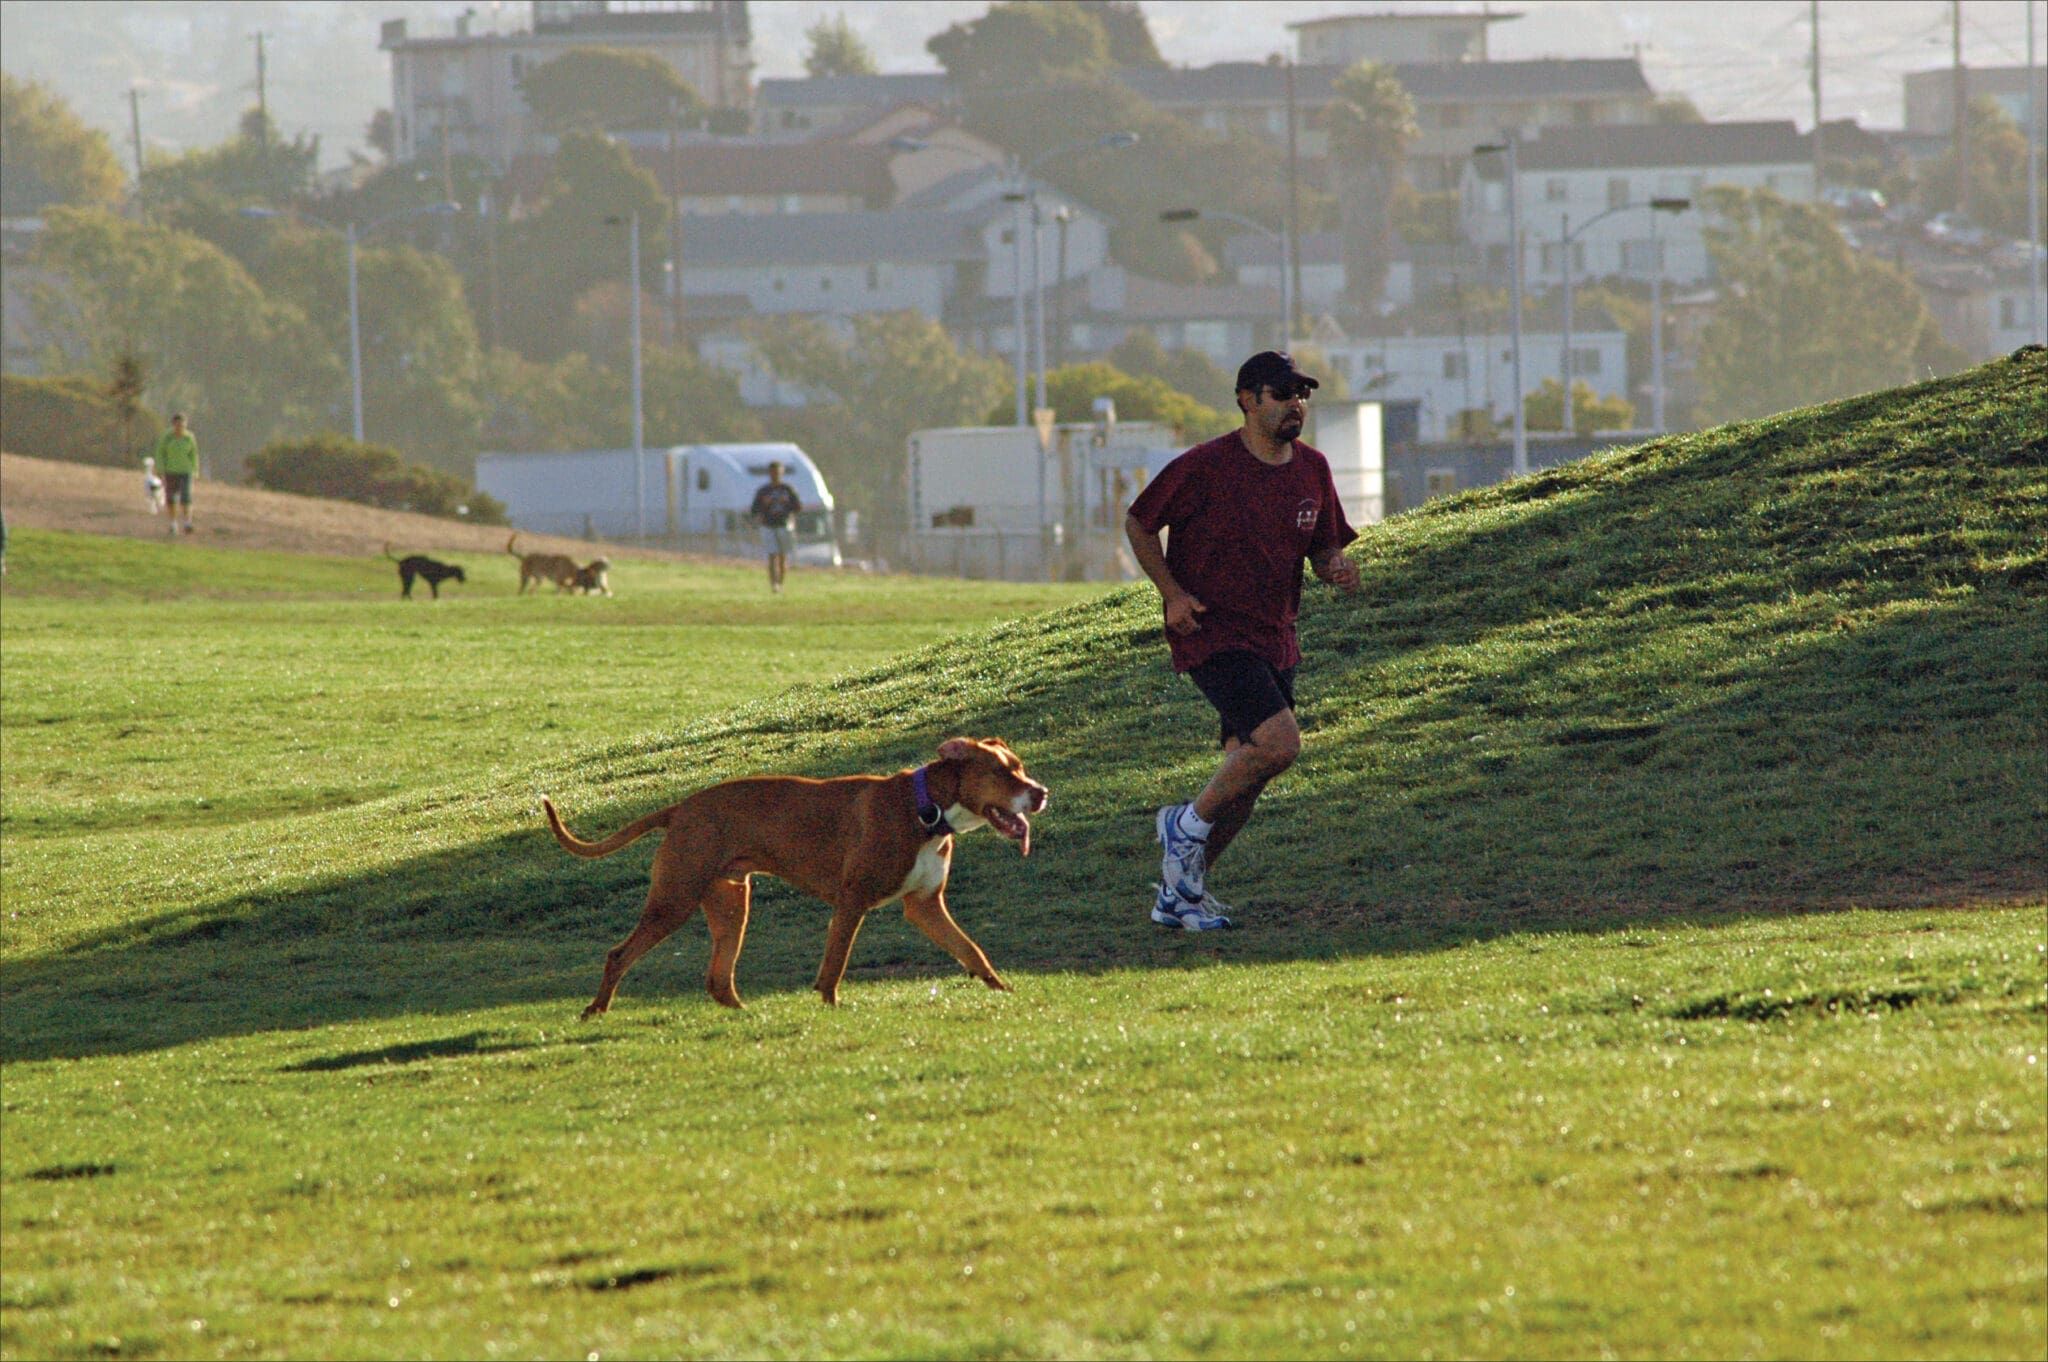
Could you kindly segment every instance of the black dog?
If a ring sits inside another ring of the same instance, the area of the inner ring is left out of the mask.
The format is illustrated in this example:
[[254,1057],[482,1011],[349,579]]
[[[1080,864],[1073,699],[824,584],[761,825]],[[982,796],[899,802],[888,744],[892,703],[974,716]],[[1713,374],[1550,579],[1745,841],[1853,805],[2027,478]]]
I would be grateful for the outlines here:
[[[401,559],[394,559],[402,582],[402,597],[410,599],[415,579],[422,578],[428,581],[434,599],[438,600],[438,587],[442,581],[450,579],[467,583],[463,567],[441,562],[425,555],[412,555]],[[390,546],[385,544],[385,557],[392,558]]]

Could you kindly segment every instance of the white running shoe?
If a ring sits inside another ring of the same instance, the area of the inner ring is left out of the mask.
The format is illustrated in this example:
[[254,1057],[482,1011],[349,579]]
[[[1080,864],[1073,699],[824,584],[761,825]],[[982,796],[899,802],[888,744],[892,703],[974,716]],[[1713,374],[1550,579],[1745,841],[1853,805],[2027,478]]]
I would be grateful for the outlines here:
[[1187,904],[1199,906],[1205,894],[1206,840],[1190,836],[1181,830],[1178,816],[1190,805],[1176,804],[1161,808],[1155,818],[1156,835],[1164,850],[1162,858],[1162,884]]
[[1210,897],[1206,897],[1198,904],[1189,904],[1172,891],[1161,885],[1156,887],[1155,903],[1151,911],[1151,920],[1157,924],[1192,931],[1227,930],[1235,927],[1234,921],[1223,911],[1227,906]]

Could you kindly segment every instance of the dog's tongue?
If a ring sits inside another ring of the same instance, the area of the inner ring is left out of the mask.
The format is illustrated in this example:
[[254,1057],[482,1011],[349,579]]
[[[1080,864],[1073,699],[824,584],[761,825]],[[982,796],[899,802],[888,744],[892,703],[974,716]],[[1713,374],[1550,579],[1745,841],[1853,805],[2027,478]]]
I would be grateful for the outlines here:
[[990,825],[1002,836],[1017,843],[1020,848],[1020,854],[1028,856],[1030,848],[1030,825],[1026,816],[1007,810],[992,809],[986,818]]

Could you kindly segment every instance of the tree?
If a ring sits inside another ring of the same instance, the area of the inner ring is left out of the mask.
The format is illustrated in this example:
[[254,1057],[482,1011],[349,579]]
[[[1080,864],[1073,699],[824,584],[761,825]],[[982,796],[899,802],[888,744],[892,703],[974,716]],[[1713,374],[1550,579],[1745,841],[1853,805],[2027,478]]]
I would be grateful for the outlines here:
[[1390,67],[1370,61],[1351,66],[1336,80],[1326,119],[1337,186],[1348,308],[1354,317],[1369,316],[1380,300],[1393,255],[1395,202],[1405,150],[1418,132],[1413,101]]
[[1076,7],[1096,19],[1104,30],[1110,63],[1119,68],[1165,69],[1168,64],[1158,50],[1138,0],[1076,0]]
[[40,83],[0,73],[0,217],[35,216],[51,205],[108,206],[119,201],[126,181],[106,134],[86,126],[54,92]]
[[955,25],[929,39],[926,46],[956,84],[964,87],[1026,88],[1049,81],[1106,71],[1111,65],[1109,37],[1099,19],[1083,7],[1054,0],[998,0],[981,18]]
[[1229,407],[1233,393],[1234,375],[1221,368],[1202,351],[1192,348],[1168,353],[1150,329],[1134,326],[1107,356],[1109,363],[1129,376],[1158,378],[1173,388],[1208,405]]
[[[459,275],[447,259],[400,244],[364,245],[358,247],[358,289],[365,428],[385,442],[454,473],[466,473],[483,416],[479,384],[480,346]],[[349,344],[345,242],[337,232],[268,222],[262,248],[250,262],[251,272],[270,298],[290,301],[314,322],[335,352],[346,355]],[[322,406],[342,425],[353,400],[349,378],[344,372]]]
[[809,46],[803,65],[811,78],[848,75],[872,75],[877,73],[878,67],[871,49],[854,31],[842,12],[833,19],[822,19],[804,32]]
[[1278,229],[1286,201],[1283,168],[1269,146],[1246,135],[1213,133],[1154,107],[1112,75],[1098,72],[1017,88],[986,86],[968,90],[964,120],[967,130],[1007,148],[1027,164],[1051,151],[1086,147],[1107,133],[1130,131],[1139,134],[1139,145],[1121,150],[1081,149],[1043,161],[1039,175],[1112,221],[1111,250],[1118,262],[1144,275],[1179,282],[1199,282],[1214,275],[1216,250],[1235,228],[1219,220],[1195,222],[1180,230],[1159,222],[1160,211],[1194,205],[1231,211]]
[[[1184,441],[1193,442],[1219,435],[1238,425],[1240,420],[1177,389],[1158,377],[1131,375],[1106,362],[1096,361],[1057,368],[1047,374],[1047,400],[1063,424],[1093,421],[1093,402],[1103,395],[1113,400],[1119,421],[1157,421],[1176,427]],[[1013,417],[1014,388],[1011,395],[992,405],[983,418],[987,424],[1003,424]]]
[[31,297],[40,326],[69,340],[69,351],[48,356],[52,368],[107,372],[120,354],[132,354],[143,364],[155,404],[191,411],[211,450],[231,471],[242,456],[281,426],[309,424],[323,414],[322,399],[333,395],[346,372],[342,357],[296,305],[268,297],[241,264],[208,242],[164,227],[136,223],[102,210],[51,209],[33,261],[51,277]]
[[[1967,114],[1968,198],[1969,216],[1983,227],[2007,236],[2024,237],[2028,227],[2027,135],[1995,101],[1981,97],[1970,102]],[[1920,197],[1930,207],[1953,209],[1959,205],[1956,162],[1953,147],[1934,161],[1923,174]]]
[[693,124],[703,117],[704,105],[696,90],[665,61],[651,52],[598,47],[577,47],[526,73],[519,86],[536,123],[543,131],[557,135],[577,130],[670,128],[682,121]]
[[392,110],[381,108],[374,112],[365,129],[365,141],[388,164],[396,158],[396,125]]
[[600,133],[582,130],[563,136],[544,186],[540,208],[515,225],[503,250],[501,306],[509,337],[528,358],[555,359],[567,352],[571,335],[565,322],[573,315],[577,299],[602,280],[624,279],[628,257],[626,222],[639,215],[643,289],[658,280],[662,253],[653,246],[661,240],[669,209],[654,177],[634,164],[629,152]]
[[1703,191],[1707,246],[1721,282],[1722,301],[1705,330],[1699,362],[1702,425],[1750,418],[1905,383],[1931,369],[1959,368],[1965,357],[1942,339],[1915,285],[1902,270],[1850,248],[1828,213],[1810,204],[1786,201],[1768,190],[1746,191],[1721,185]]
[[913,429],[975,423],[1009,386],[1004,362],[961,351],[937,321],[912,312],[854,316],[849,336],[805,318],[761,325],[754,334],[755,354],[779,376],[801,386],[815,398],[807,408],[771,414],[771,424],[811,451],[837,496],[882,533],[901,533],[907,518],[907,439]]
[[244,114],[235,137],[217,146],[192,150],[176,157],[154,159],[145,165],[141,186],[142,199],[154,209],[163,209],[185,200],[213,201],[230,205],[286,203],[307,194],[313,183],[320,147],[318,137],[301,134],[288,143],[281,140],[274,124],[260,108],[252,108]]
[[[578,352],[548,364],[527,360],[508,350],[494,350],[484,360],[483,396],[488,410],[482,434],[484,447],[510,452],[626,447],[631,439],[630,374]],[[744,442],[763,439],[762,421],[742,401],[736,378],[700,360],[685,347],[648,347],[643,356],[643,436],[648,448],[687,443]]]
[[[1598,395],[1585,380],[1574,379],[1572,388],[1574,427],[1577,432],[1632,429],[1634,420],[1634,406],[1622,395]],[[1525,426],[1531,430],[1561,430],[1563,425],[1563,387],[1557,378],[1545,378],[1538,389],[1525,397]]]

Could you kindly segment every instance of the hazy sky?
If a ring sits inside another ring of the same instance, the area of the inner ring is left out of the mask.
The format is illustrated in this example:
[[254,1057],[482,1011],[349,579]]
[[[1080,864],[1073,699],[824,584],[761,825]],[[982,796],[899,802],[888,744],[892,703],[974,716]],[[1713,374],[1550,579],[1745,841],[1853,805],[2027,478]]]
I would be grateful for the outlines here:
[[[109,131],[126,161],[132,153],[127,92],[140,87],[145,144],[172,148],[222,140],[239,112],[254,103],[255,33],[264,32],[269,105],[284,132],[319,134],[324,167],[343,163],[375,110],[390,103],[389,62],[376,46],[380,22],[404,16],[415,34],[447,33],[465,8],[476,9],[478,27],[524,28],[531,6],[519,0],[151,0],[0,0],[0,66],[52,85],[90,122]],[[1496,59],[1638,55],[1658,93],[1689,95],[1710,119],[1786,117],[1810,126],[1808,3],[1801,0],[1496,0],[1491,9],[1523,16],[1491,28]],[[1899,126],[1903,73],[1948,65],[1952,30],[1949,0],[1820,0],[1824,113],[1827,118],[1855,117],[1871,127]],[[842,13],[890,71],[933,69],[924,41],[947,26],[985,13],[986,0],[753,0],[758,76],[799,76],[807,26]],[[1142,0],[1162,54],[1176,64],[1199,65],[1293,50],[1288,22],[1344,12],[1480,10],[1474,0],[1265,0],[1252,4],[1199,0]],[[1965,0],[1961,7],[1964,62],[1974,66],[2025,64],[2027,9],[2035,11],[2037,63],[2048,46],[2048,0]]]

